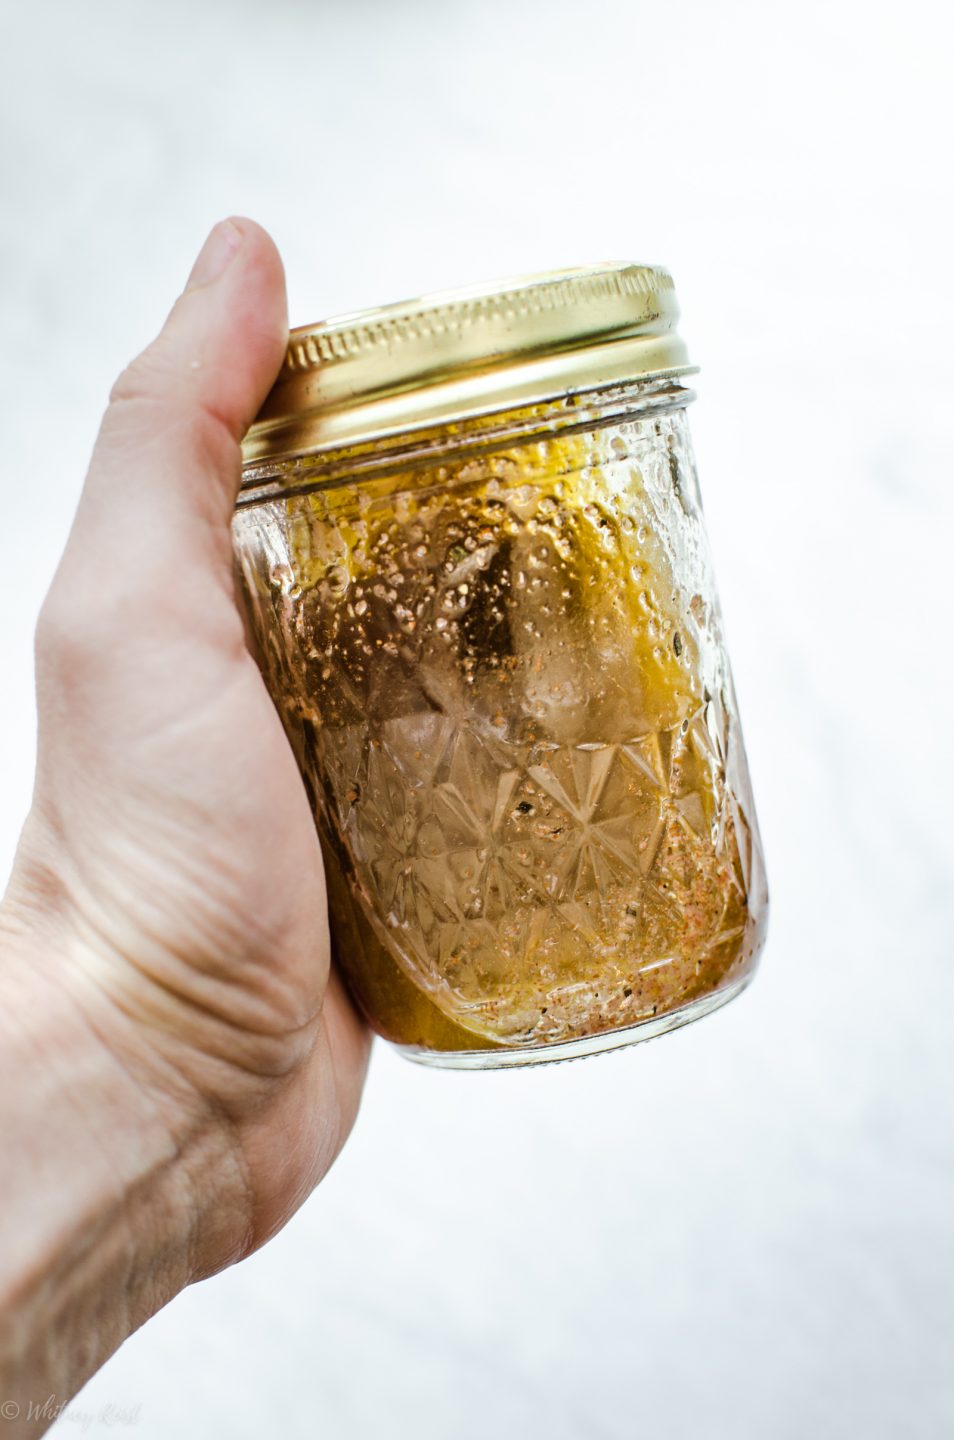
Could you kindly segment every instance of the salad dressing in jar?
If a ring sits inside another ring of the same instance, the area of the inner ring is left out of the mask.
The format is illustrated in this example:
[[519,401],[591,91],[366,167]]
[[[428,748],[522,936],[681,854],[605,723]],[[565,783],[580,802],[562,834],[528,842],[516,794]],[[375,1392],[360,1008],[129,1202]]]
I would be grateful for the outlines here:
[[645,1039],[693,1019],[732,998],[749,980],[763,942],[768,905],[762,855],[705,535],[686,416],[688,367],[671,280],[661,269],[628,265],[547,274],[501,287],[474,288],[346,317],[292,332],[285,367],[245,443],[245,475],[234,522],[235,549],[258,660],[305,779],[324,853],[335,959],[373,1028],[421,1062],[484,1069],[571,1057]]

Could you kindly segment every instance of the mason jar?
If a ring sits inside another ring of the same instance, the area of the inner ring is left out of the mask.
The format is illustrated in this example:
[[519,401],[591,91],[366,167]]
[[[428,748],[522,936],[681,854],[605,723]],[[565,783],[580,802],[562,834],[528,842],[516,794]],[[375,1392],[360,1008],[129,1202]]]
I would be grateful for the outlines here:
[[579,1056],[653,1037],[731,1000],[751,978],[764,938],[768,905],[762,854],[703,521],[685,408],[693,397],[671,277],[659,268],[626,265],[557,272],[359,313],[293,331],[281,375],[244,443],[244,477],[234,520],[234,545],[257,659],[298,760],[325,858],[334,958],[373,1028],[419,1062],[464,1068],[503,1067]]

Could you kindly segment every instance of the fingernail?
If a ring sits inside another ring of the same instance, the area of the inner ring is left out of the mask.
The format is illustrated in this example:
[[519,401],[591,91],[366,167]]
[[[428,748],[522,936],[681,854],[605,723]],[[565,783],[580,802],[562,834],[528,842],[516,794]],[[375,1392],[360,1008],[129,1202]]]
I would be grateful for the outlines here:
[[225,220],[215,225],[204,244],[194,264],[185,288],[186,292],[211,284],[220,277],[239,247],[243,234],[231,220]]

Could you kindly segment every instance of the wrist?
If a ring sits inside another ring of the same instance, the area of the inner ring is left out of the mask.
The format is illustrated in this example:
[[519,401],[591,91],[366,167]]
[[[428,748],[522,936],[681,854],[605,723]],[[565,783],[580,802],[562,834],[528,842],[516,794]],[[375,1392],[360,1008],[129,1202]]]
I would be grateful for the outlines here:
[[56,939],[45,924],[33,932],[23,905],[0,905],[0,1134],[7,1157],[0,1225],[0,1365],[4,1398],[20,1402],[22,1415],[51,1393],[66,1400],[129,1334],[199,1274],[214,1268],[216,1207],[200,1182],[201,1175],[229,1173],[222,1129],[151,1091],[117,1047],[104,1038],[96,1011],[67,980],[72,968],[62,964],[62,979],[54,968]]

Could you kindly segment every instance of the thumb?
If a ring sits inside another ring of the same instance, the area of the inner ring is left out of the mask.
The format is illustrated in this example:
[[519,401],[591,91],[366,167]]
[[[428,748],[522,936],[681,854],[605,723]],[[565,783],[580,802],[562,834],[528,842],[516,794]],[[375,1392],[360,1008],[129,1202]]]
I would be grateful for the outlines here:
[[[241,441],[277,374],[288,335],[284,270],[273,241],[253,220],[228,219],[213,228],[161,333],[115,383],[93,467],[110,459],[111,441],[122,435],[142,440],[152,427],[149,413],[159,408],[167,422],[195,427],[208,420],[219,423],[234,441]],[[237,458],[226,445],[230,459]]]
[[71,609],[145,595],[175,563],[186,585],[189,574],[215,577],[231,589],[230,522],[241,474],[240,441],[278,373],[288,336],[283,265],[273,242],[263,229],[248,219],[228,219],[213,228],[158,338],[122,373],[111,394],[67,546],[53,589],[68,594]]
[[[279,255],[267,232],[250,220],[232,218],[215,225],[196,260],[182,295],[174,306],[160,335],[127,369],[114,385],[89,478],[98,482],[102,470],[108,475],[113,458],[130,446],[156,447],[156,459],[179,462],[169,470],[178,474],[182,453],[166,454],[162,439],[185,431],[198,445],[204,461],[214,459],[213,474],[203,474],[205,482],[215,479],[230,512],[237,488],[238,443],[254,418],[278,372],[288,335],[284,275]],[[181,478],[191,486],[199,479],[194,463]]]
[[261,227],[245,219],[224,221],[213,229],[160,335],[126,370],[113,389],[67,544],[38,620],[36,646],[41,739],[59,717],[75,729],[84,714],[114,713],[138,695],[145,710],[159,697],[178,703],[172,679],[195,670],[197,654],[245,655],[244,623],[235,602],[230,524],[241,473],[240,438],[259,408],[280,367],[287,336],[283,267],[275,246]]

